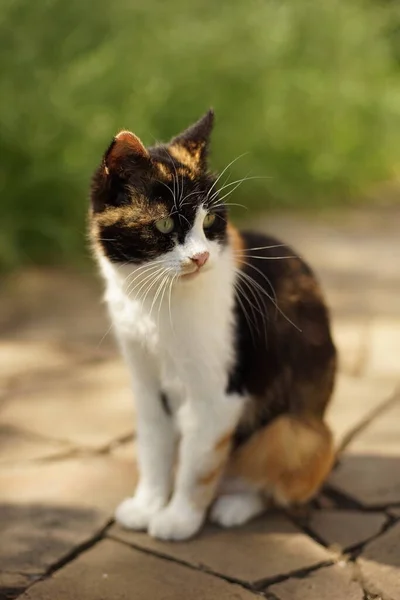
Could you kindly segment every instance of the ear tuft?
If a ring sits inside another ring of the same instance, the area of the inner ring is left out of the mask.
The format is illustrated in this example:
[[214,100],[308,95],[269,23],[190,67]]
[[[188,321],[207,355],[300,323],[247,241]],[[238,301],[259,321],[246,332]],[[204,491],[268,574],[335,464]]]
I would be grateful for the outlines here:
[[129,131],[121,130],[115,137],[106,153],[104,160],[105,171],[106,173],[124,170],[127,161],[140,162],[149,159],[149,154],[140,139],[134,134]]
[[205,166],[210,138],[214,122],[214,112],[211,108],[207,113],[196,122],[180,134],[172,139],[169,146],[169,150],[173,156],[191,168],[195,170]]

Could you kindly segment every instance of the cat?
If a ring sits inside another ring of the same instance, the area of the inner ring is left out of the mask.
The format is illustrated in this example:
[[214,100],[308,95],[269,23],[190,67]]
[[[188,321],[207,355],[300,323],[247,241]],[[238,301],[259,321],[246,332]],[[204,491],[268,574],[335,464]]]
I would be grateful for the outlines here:
[[318,284],[308,265],[283,243],[261,233],[238,231],[228,219],[228,204],[224,200],[233,185],[217,190],[221,180],[208,170],[208,150],[214,119],[212,110],[168,143],[146,148],[135,134],[122,130],[112,141],[94,175],[91,188],[90,231],[93,249],[105,282],[107,304],[121,350],[130,369],[137,416],[137,445],[139,481],[133,496],[123,501],[116,510],[116,520],[127,529],[146,530],[151,536],[166,540],[182,540],[195,536],[207,517],[224,527],[237,526],[266,511],[268,498],[285,507],[305,502],[315,495],[331,469],[335,455],[331,435],[323,417],[333,389],[336,369],[336,352],[330,331],[329,316]]

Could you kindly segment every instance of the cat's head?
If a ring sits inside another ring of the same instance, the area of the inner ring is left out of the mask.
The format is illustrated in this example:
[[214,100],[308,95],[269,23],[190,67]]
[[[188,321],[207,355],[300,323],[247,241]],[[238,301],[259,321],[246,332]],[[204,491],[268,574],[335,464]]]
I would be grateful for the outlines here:
[[211,109],[205,116],[167,144],[146,148],[136,135],[128,131],[121,131],[114,139],[107,150],[94,176],[91,193],[91,234],[97,252],[116,265],[125,264],[136,268],[152,262],[171,275],[177,275],[183,278],[211,269],[227,243],[227,220],[226,207],[219,200],[215,177],[208,172],[207,155],[214,117]]

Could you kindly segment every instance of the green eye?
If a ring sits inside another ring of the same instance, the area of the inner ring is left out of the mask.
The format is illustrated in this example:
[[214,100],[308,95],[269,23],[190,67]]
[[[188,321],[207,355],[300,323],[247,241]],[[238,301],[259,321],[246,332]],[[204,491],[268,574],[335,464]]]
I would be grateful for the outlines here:
[[205,217],[203,222],[203,226],[204,228],[208,228],[212,226],[214,224],[216,217],[216,215],[212,213],[208,213]]
[[163,234],[167,234],[173,231],[174,227],[174,222],[172,218],[168,217],[165,219],[160,220],[155,223],[156,228]]

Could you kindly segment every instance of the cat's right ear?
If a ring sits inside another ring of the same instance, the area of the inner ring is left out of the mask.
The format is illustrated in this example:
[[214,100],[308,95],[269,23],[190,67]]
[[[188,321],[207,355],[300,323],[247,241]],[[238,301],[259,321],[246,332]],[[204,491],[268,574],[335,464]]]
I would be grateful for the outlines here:
[[122,204],[127,201],[125,185],[129,181],[131,186],[135,186],[135,179],[140,186],[140,182],[145,176],[146,171],[150,168],[151,164],[149,153],[139,138],[134,134],[128,131],[123,130],[116,135],[104,155],[101,164],[95,173],[92,181],[91,196],[92,206],[95,212],[103,211],[107,206],[117,206]]
[[142,168],[149,165],[150,159],[149,154],[142,142],[137,136],[129,131],[123,130],[117,134],[104,155],[103,162],[105,175],[117,175],[122,178],[127,175],[132,175],[136,168]]

